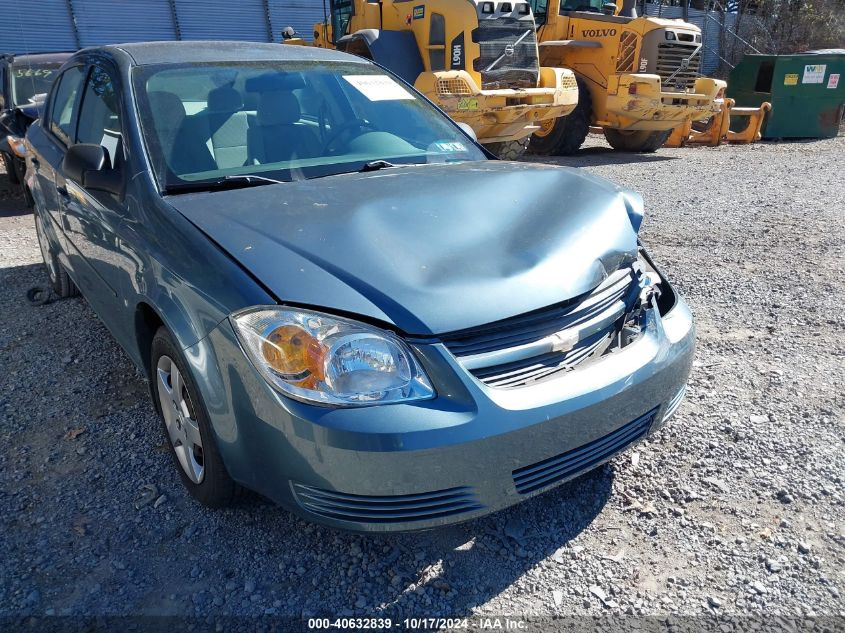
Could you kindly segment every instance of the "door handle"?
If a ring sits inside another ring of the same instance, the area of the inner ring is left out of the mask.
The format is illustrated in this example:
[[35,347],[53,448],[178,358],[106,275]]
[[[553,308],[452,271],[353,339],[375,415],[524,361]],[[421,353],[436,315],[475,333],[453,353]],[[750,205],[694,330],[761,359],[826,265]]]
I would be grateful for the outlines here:
[[33,158],[32,157],[31,162],[32,166],[37,169],[40,165],[40,163],[37,159]]
[[57,190],[60,195],[65,198],[69,197],[68,191],[66,187],[63,185],[59,185],[61,186],[57,186]]

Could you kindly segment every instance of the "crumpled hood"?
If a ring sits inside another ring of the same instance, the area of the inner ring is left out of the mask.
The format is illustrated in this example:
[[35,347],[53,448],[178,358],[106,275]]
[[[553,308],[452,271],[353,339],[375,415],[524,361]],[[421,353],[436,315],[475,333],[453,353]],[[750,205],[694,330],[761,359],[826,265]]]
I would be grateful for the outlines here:
[[422,165],[242,189],[171,196],[166,200],[229,253],[284,302],[369,317],[392,324],[408,334],[439,334],[481,325],[557,303],[589,291],[620,266],[635,259],[640,212],[631,196],[608,182],[572,169],[535,164],[490,161],[447,165]]

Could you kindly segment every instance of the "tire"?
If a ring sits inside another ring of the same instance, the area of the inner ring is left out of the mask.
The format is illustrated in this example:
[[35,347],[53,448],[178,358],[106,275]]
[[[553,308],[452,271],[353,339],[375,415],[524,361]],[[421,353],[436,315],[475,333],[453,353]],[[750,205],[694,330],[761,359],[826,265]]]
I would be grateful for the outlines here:
[[485,144],[485,147],[491,152],[501,159],[511,161],[518,160],[526,151],[531,138],[530,136],[520,140]]
[[229,476],[217,447],[215,437],[207,416],[205,407],[181,353],[167,329],[161,326],[154,336],[151,346],[151,383],[154,405],[162,421],[162,426],[175,464],[183,484],[192,497],[207,507],[222,508],[232,504],[240,488]]
[[20,184],[20,179],[17,171],[15,168],[14,160],[11,156],[4,152],[0,152],[0,161],[3,163],[3,167],[11,183],[15,185]]
[[53,293],[60,298],[67,298],[77,296],[80,294],[78,289],[58,259],[56,255],[49,247],[49,242],[44,232],[42,221],[37,210],[34,214],[36,233],[43,260]]
[[583,79],[577,78],[579,97],[577,106],[568,116],[556,118],[551,126],[544,126],[543,130],[532,135],[529,147],[529,152],[539,155],[567,155],[575,153],[582,145],[587,136],[592,118],[592,98]]
[[654,152],[662,146],[668,139],[673,130],[657,131],[640,130],[636,131],[624,131],[608,128],[603,130],[606,139],[611,146],[616,150],[633,152],[650,153]]

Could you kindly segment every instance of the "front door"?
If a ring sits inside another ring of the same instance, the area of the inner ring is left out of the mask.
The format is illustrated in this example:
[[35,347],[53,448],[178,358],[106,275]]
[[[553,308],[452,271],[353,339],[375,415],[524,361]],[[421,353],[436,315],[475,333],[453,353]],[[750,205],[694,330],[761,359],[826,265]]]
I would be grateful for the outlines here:
[[[123,342],[131,324],[122,298],[127,270],[126,252],[121,240],[127,209],[123,192],[111,192],[87,188],[85,184],[65,178],[65,173],[58,172],[57,183],[65,193],[65,218],[67,249],[74,266],[82,292],[118,340]],[[114,72],[95,61],[90,69],[78,107],[75,143],[100,145],[107,151],[110,168],[118,173],[125,184],[126,160],[124,150],[123,116]]]

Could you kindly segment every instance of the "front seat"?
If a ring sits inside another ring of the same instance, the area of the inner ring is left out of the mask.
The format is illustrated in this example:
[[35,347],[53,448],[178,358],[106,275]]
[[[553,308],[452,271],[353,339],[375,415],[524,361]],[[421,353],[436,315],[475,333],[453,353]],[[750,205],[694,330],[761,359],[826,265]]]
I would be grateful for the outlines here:
[[179,174],[207,171],[216,169],[216,165],[205,141],[204,135],[198,134],[196,128],[185,124],[187,120],[184,104],[176,94],[164,91],[152,91],[147,94],[157,136],[161,149],[161,153],[170,171]]
[[247,114],[243,109],[243,99],[241,94],[233,88],[225,86],[210,91],[208,95],[207,110],[198,116],[202,117],[208,127],[209,146],[219,169],[227,169],[247,165],[247,132],[249,124]]
[[321,155],[322,147],[316,131],[306,124],[300,123],[301,113],[299,102],[295,95],[288,91],[274,91],[260,94],[256,115],[256,122],[249,130],[249,154],[251,159],[260,164],[290,161],[299,158],[313,158]]

